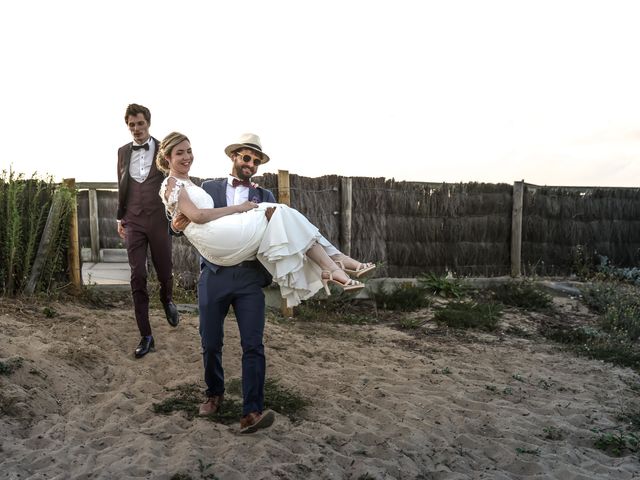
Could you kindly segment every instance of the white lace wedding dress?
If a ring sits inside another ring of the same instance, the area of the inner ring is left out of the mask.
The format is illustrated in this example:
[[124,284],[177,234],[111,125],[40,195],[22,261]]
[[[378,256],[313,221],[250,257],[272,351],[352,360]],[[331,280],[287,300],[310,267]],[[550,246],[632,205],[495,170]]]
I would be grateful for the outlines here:
[[[226,266],[235,265],[243,261],[256,258],[266,267],[280,287],[282,297],[286,299],[287,305],[291,307],[312,296],[322,287],[321,270],[316,264],[308,259],[304,254],[315,242],[326,248],[331,246],[315,226],[296,210],[282,204],[264,202],[259,204],[258,208],[247,212],[228,215],[203,224],[190,223],[184,230],[185,236],[204,258],[217,265]],[[193,203],[199,208],[214,208],[213,198],[200,187],[189,181],[176,179],[176,186],[170,193],[168,200],[165,198],[168,178],[163,182],[159,192],[169,217],[176,214],[179,191],[184,188]],[[266,207],[278,207],[268,222],[265,215]]]

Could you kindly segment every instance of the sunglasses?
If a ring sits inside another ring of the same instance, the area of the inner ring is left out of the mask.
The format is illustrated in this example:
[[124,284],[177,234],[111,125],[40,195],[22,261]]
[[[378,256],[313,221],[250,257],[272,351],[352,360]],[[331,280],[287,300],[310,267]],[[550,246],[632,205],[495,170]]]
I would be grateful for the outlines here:
[[239,156],[243,162],[248,163],[252,161],[253,159],[254,165],[256,165],[257,166],[261,164],[261,159],[257,158],[258,157],[253,157],[247,154]]

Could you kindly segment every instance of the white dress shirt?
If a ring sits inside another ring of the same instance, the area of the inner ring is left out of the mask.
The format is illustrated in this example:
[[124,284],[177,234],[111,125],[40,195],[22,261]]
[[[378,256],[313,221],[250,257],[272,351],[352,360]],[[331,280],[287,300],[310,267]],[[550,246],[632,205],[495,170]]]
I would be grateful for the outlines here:
[[[155,142],[150,136],[147,142],[149,145],[149,150],[142,149],[132,150],[132,152],[129,169],[130,176],[139,183],[144,182],[148,177],[154,157],[153,159],[155,148]],[[135,146],[139,145],[134,140],[133,145]]]
[[227,206],[238,205],[248,200],[249,192],[249,188],[241,185],[233,188],[232,182],[236,178],[229,174],[227,183],[226,194]]

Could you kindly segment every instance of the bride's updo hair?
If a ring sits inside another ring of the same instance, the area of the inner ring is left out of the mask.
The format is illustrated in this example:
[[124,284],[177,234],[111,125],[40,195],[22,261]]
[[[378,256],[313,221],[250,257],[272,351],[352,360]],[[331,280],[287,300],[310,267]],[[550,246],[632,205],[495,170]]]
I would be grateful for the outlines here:
[[166,157],[170,157],[173,149],[182,142],[186,140],[190,142],[187,136],[178,132],[172,132],[165,137],[160,144],[158,153],[156,159],[156,167],[165,174],[168,174],[170,169],[168,161]]

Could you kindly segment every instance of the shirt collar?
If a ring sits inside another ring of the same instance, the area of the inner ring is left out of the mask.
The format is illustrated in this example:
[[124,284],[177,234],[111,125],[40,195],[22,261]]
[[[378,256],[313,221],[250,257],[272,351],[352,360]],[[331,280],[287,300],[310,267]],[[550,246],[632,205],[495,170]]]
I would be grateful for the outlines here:
[[[240,180],[239,178],[235,177],[234,176],[229,174],[227,180],[227,184],[232,187],[234,186],[232,184],[234,179],[239,180]],[[253,183],[250,179],[249,182],[253,184]]]
[[140,144],[135,141],[134,139],[133,143],[132,141],[133,145],[138,146],[144,145],[148,143],[151,150],[154,146],[153,138],[150,136],[145,142]]

